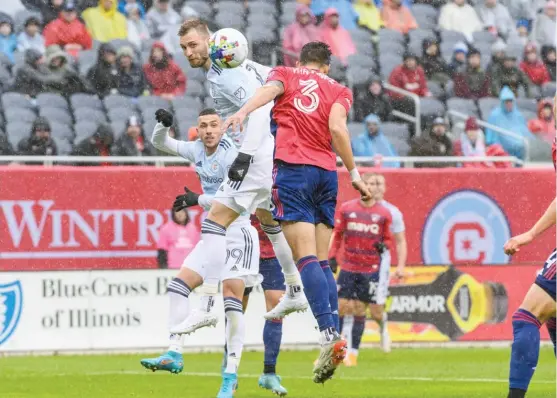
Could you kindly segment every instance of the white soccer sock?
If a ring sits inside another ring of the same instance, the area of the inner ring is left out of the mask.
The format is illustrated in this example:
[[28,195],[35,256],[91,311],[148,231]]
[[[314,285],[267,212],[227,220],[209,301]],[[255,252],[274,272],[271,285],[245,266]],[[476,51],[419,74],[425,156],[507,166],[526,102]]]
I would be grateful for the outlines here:
[[273,246],[274,251],[278,261],[282,268],[285,277],[286,285],[294,287],[299,286],[299,289],[289,289],[289,294],[293,296],[297,294],[301,294],[302,289],[301,288],[302,284],[301,279],[292,255],[292,252],[282,231],[280,225],[272,226],[261,224],[262,229],[266,234]]
[[245,320],[241,301],[232,297],[224,297],[224,305],[226,320],[226,345],[228,354],[225,373],[229,373],[236,374],[238,369],[243,349],[245,334]]
[[383,332],[387,326],[388,316],[387,312],[383,312],[382,319],[382,320],[378,322],[379,327],[381,332]]
[[342,335],[344,335],[347,341],[347,345],[349,348],[352,347],[352,330],[354,322],[354,316],[352,315],[345,315],[344,318],[343,326]]
[[[179,324],[186,319],[189,313],[189,295],[191,291],[190,287],[185,282],[178,278],[173,278],[168,285],[167,290],[170,308],[169,311],[169,327],[173,327]],[[174,351],[180,353],[182,350],[182,336],[177,334],[170,334],[170,338],[169,351]]]
[[207,249],[203,252],[205,256],[204,261],[205,272],[204,287],[205,294],[201,298],[202,311],[210,312],[214,304],[216,294],[218,293],[218,286],[220,279],[226,260],[226,228],[219,224],[205,218],[201,227],[202,238],[204,245]]

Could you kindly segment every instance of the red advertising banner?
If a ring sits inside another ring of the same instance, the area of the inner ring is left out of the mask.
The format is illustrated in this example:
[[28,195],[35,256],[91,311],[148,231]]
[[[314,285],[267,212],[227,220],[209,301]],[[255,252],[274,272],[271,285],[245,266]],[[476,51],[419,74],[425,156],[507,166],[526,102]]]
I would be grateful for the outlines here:
[[[512,315],[519,307],[526,293],[534,281],[537,269],[531,266],[506,265],[508,266],[463,266],[459,267],[443,266],[413,267],[409,276],[401,280],[392,280],[386,307],[389,317],[388,325],[391,339],[398,342],[494,341],[512,340]],[[367,322],[364,342],[377,342],[381,339],[377,324],[371,320]],[[548,339],[547,329],[542,328],[542,338]]]
[[[0,270],[155,268],[156,241],[158,228],[168,220],[170,208],[175,196],[182,191],[185,185],[192,189],[200,189],[193,169],[178,167],[161,168],[143,167],[5,167],[0,167]],[[400,208],[405,218],[409,253],[408,264],[505,264],[511,260],[501,252],[503,243],[509,236],[529,229],[555,196],[555,175],[553,170],[523,169],[500,170],[436,169],[383,170],[387,183],[386,199]],[[513,262],[542,264],[555,244],[554,230],[515,256]],[[339,203],[356,197],[346,172],[340,171]],[[199,209],[192,209],[192,214],[196,219],[201,213]]]

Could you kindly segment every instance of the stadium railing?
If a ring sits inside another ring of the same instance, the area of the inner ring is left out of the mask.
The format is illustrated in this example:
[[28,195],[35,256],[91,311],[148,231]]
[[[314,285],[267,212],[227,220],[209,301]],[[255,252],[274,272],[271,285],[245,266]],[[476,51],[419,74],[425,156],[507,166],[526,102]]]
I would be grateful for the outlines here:
[[[125,164],[128,165],[139,165],[144,164],[153,165],[156,167],[164,167],[168,164],[175,165],[177,164],[190,165],[191,162],[182,158],[169,156],[137,157],[114,156],[110,157],[80,156],[0,156],[0,164],[20,163],[31,164],[41,164],[45,166],[64,165],[95,164],[102,164],[109,163],[113,165]],[[402,157],[398,156],[394,157],[355,157],[356,163],[360,166],[369,166],[375,164],[379,161],[382,163],[389,162],[399,162],[403,164],[407,167],[412,167],[415,162],[422,164],[427,163],[448,163],[446,164],[463,163],[504,162],[510,162],[516,166],[524,166],[525,162],[518,158],[510,156],[461,157],[457,156],[430,157],[426,156],[422,157],[412,156]],[[342,166],[341,158],[337,158],[337,165]]]
[[[477,119],[477,122],[481,127],[490,129],[500,134],[504,135],[509,136],[524,143],[524,147],[525,161],[528,161],[530,158],[530,144],[527,138],[521,136],[509,130],[504,129],[494,125],[481,120],[482,119]],[[465,121],[471,116],[454,110],[448,110],[447,113],[453,116],[458,119]]]
[[401,119],[415,124],[415,136],[419,137],[421,134],[421,110],[420,97],[416,94],[392,85],[385,81],[382,82],[384,88],[391,91],[403,95],[412,99],[415,105],[415,114],[414,116],[395,110],[392,111],[392,115]]

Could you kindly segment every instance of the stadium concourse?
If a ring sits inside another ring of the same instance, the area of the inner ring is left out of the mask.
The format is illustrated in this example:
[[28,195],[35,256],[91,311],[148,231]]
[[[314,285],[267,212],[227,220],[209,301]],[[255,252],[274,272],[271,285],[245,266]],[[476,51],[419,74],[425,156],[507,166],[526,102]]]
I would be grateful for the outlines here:
[[[200,109],[211,105],[202,71],[191,68],[178,46],[177,28],[184,19],[198,16],[209,20],[211,28],[234,27],[244,32],[250,42],[254,60],[266,65],[293,64],[303,43],[320,38],[330,45],[335,56],[331,71],[332,77],[351,86],[355,100],[350,126],[355,154],[362,156],[510,155],[534,161],[550,161],[547,143],[555,133],[555,124],[548,109],[555,90],[555,37],[546,33],[555,29],[555,1],[536,0],[531,4],[520,0],[428,1],[395,0],[279,1],[190,1],[146,0],[142,1],[50,0],[10,0],[0,5],[0,155],[21,155],[146,156],[159,154],[142,138],[154,128],[153,110],[164,106],[176,113],[175,134],[184,141],[195,137],[195,120]],[[503,112],[503,102],[516,96],[514,110]],[[381,82],[407,91],[386,91]],[[468,116],[488,121],[491,127],[471,119],[465,129]],[[43,135],[40,145],[34,145],[33,136]],[[382,167],[399,167],[400,163],[390,162]]]

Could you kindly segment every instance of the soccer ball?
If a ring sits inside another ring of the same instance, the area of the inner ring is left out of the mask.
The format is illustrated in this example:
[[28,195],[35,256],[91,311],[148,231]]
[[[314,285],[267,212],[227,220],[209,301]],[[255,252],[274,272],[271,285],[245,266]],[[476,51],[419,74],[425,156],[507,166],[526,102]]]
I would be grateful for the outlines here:
[[213,63],[224,69],[235,68],[242,64],[248,55],[248,47],[247,40],[243,34],[237,30],[230,28],[227,28],[216,31],[211,37],[209,43],[209,55]]

